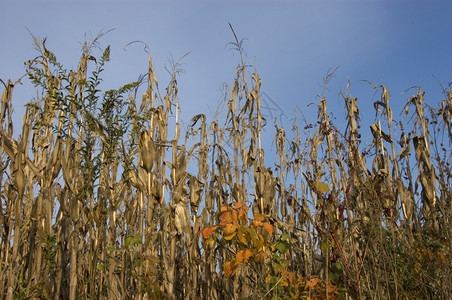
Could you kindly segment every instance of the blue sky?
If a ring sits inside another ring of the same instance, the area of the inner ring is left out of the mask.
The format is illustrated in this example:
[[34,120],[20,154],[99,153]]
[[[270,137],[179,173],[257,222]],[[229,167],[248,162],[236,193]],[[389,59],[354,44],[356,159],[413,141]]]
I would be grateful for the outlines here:
[[[107,88],[114,88],[137,79],[139,75],[147,72],[147,55],[142,45],[134,44],[123,51],[123,46],[132,41],[141,40],[149,45],[162,93],[169,78],[164,68],[166,62],[171,56],[177,59],[190,52],[181,62],[185,71],[179,78],[179,97],[184,119],[187,123],[194,114],[203,113],[212,119],[216,106],[223,96],[221,88],[225,82],[231,85],[240,56],[225,45],[234,39],[227,22],[232,24],[239,37],[248,39],[244,43],[248,63],[255,66],[262,79],[262,91],[291,119],[296,103],[308,117],[317,115],[316,105],[306,106],[310,103],[317,102],[322,91],[323,80],[328,71],[340,65],[335,77],[329,84],[327,98],[329,105],[339,122],[343,122],[344,106],[339,93],[350,78],[352,95],[358,97],[360,109],[370,120],[374,117],[373,103],[379,96],[365,80],[386,85],[391,94],[392,108],[396,118],[413,91],[403,92],[413,86],[421,86],[426,92],[426,102],[436,104],[443,98],[440,83],[446,86],[452,79],[452,1],[277,1],[35,1],[20,1],[0,0],[0,37],[2,42],[0,57],[0,79],[14,81],[25,73],[23,62],[36,56],[28,29],[40,38],[47,37],[47,46],[68,69],[76,68],[83,38],[92,38],[102,31],[116,28],[100,40],[101,48],[111,45],[111,61],[105,68],[104,83]],[[14,89],[15,121],[21,125],[23,105],[37,94],[24,77],[23,84]],[[100,57],[100,50],[92,54]]]

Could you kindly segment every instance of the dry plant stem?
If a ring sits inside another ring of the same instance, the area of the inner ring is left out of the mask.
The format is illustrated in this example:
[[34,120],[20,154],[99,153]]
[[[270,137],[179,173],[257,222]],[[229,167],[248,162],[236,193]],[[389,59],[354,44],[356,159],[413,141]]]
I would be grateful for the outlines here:
[[[316,119],[311,107],[297,108],[290,131],[283,120],[269,120],[265,117],[259,74],[249,72],[242,43],[234,32],[234,41],[229,45],[241,55],[231,86],[226,88],[224,105],[212,121],[204,114],[196,114],[187,125],[178,114],[187,102],[178,96],[178,76],[182,71],[179,61],[170,61],[170,81],[161,94],[148,46],[147,74],[137,81],[102,93],[102,71],[108,71],[110,48],[100,49],[98,36],[84,44],[77,68],[72,71],[65,69],[42,41],[33,36],[38,56],[26,63],[27,75],[39,91],[39,97],[28,103],[20,131],[14,132],[12,121],[14,89],[18,82],[2,81],[0,119],[0,299],[46,298],[61,299],[246,299],[279,297],[332,299],[451,298],[452,274],[451,184],[452,92],[447,90],[438,105],[428,104],[421,89],[417,88],[407,102],[401,120],[397,120],[390,106],[390,95],[385,86],[372,85],[382,92],[374,104],[376,118],[369,124],[362,120],[357,98],[351,96],[350,81],[343,93],[346,127],[343,131],[329,109],[327,93],[320,96]],[[247,222],[228,223],[229,236],[225,231],[225,208],[248,205]],[[257,216],[270,225],[273,234],[264,235],[250,220]],[[240,259],[234,274],[227,276],[226,263]],[[262,254],[261,259],[243,259],[243,253]],[[324,88],[334,76],[334,70],[327,75]]]

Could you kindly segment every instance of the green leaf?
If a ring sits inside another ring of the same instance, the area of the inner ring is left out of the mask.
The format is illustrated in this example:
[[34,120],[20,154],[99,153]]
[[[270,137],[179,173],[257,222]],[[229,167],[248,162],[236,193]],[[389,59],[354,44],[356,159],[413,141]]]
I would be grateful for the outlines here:
[[338,282],[340,278],[340,274],[336,273],[329,273],[329,275],[328,275],[330,280],[332,280],[334,282]]
[[342,270],[343,268],[341,263],[339,262],[335,262],[333,265],[336,269],[338,272],[342,272]]
[[125,242],[125,246],[128,247],[132,245],[135,245],[142,244],[141,236],[139,235],[134,235],[126,238]]
[[329,251],[329,246],[327,241],[323,241],[320,246],[320,248],[323,254],[324,253],[328,253]]
[[249,233],[252,241],[254,241],[258,238],[257,236],[257,232],[255,228],[249,228]]
[[290,263],[287,259],[282,258],[280,261],[280,265],[284,267],[284,268],[288,268],[288,267]]
[[283,266],[280,264],[275,264],[273,267],[274,272],[278,274],[279,273],[286,268],[283,267],[285,266]]
[[327,184],[323,182],[314,182],[314,186],[315,190],[321,193],[325,193],[330,191],[329,190],[328,184]]
[[287,233],[283,233],[281,236],[281,240],[285,241],[289,241],[290,235]]
[[276,242],[276,249],[282,254],[283,254],[287,251],[288,245],[289,244],[285,241],[280,240]]
[[102,263],[98,263],[96,267],[97,269],[97,270],[101,271],[104,270],[104,264]]
[[142,264],[142,260],[141,259],[137,259],[133,262],[133,266],[136,267],[140,267]]

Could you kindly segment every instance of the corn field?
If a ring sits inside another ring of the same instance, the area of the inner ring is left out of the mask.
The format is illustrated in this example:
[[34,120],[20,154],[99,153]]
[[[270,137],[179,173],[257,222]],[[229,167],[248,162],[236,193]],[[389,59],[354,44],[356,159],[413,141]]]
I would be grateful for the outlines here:
[[[251,73],[246,63],[241,42],[234,33],[235,40],[231,43],[242,56],[227,92],[223,111],[211,121],[203,114],[196,115],[187,124],[181,121],[177,81],[181,69],[178,62],[174,62],[170,81],[161,93],[150,55],[144,75],[137,81],[112,90],[101,91],[102,76],[110,58],[110,47],[100,50],[99,40],[104,34],[84,43],[77,70],[67,70],[39,37],[32,36],[39,56],[25,63],[27,78],[35,85],[39,95],[27,103],[21,129],[13,128],[12,114],[15,82],[2,80],[0,146],[0,299],[448,299],[452,299],[452,151],[452,89],[444,89],[444,98],[434,106],[425,103],[423,90],[418,87],[407,101],[400,120],[396,120],[390,105],[390,94],[385,86],[375,86],[382,96],[373,104],[377,120],[369,127],[361,127],[358,99],[352,96],[348,85],[341,94],[344,102],[346,127],[342,131],[333,123],[325,95],[319,100],[317,120],[311,123],[304,121],[301,108],[296,107],[291,129],[263,117],[261,106],[261,79],[257,73]],[[263,146],[263,128],[273,136],[274,153]]]

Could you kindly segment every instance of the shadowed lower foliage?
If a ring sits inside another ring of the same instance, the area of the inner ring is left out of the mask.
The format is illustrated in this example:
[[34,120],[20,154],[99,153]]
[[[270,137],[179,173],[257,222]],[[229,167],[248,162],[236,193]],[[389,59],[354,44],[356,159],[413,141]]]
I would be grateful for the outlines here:
[[[280,124],[274,123],[274,131],[261,112],[261,79],[257,73],[249,73],[241,44],[234,32],[235,41],[230,44],[241,54],[241,61],[226,95],[223,111],[211,122],[202,114],[194,116],[186,128],[180,128],[177,77],[181,70],[178,62],[173,62],[170,81],[161,94],[150,56],[146,74],[136,81],[113,90],[102,91],[102,74],[110,58],[110,47],[97,54],[99,36],[84,44],[77,70],[66,70],[42,41],[33,36],[38,56],[25,64],[28,78],[37,88],[40,96],[27,104],[20,133],[13,130],[12,115],[15,82],[3,82],[0,118],[0,264],[0,299],[362,299],[452,299],[451,241],[452,227],[451,187],[452,91],[448,90],[436,107],[424,104],[424,92],[419,87],[406,103],[402,120],[394,121],[388,89],[380,85],[381,98],[373,104],[377,118],[370,128],[361,127],[358,99],[351,96],[348,87],[343,93],[347,127],[342,131],[333,123],[325,95],[319,100],[317,120],[311,123],[300,121],[303,113],[297,108],[290,133]],[[268,135],[274,132],[275,152],[263,148],[263,127]]]

